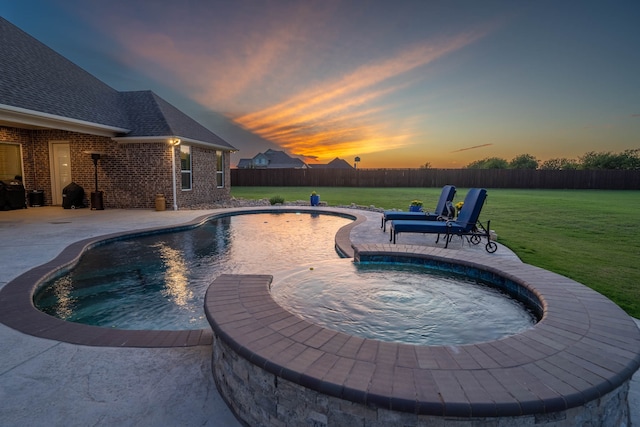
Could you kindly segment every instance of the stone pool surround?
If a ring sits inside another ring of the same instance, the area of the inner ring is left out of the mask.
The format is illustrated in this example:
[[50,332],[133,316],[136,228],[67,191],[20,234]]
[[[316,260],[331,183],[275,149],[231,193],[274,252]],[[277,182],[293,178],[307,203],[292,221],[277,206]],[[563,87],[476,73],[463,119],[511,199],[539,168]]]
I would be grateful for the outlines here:
[[446,249],[396,245],[355,245],[355,261],[427,262],[447,264],[458,271],[468,269],[504,278],[512,288],[515,283],[524,299],[537,300],[543,316],[535,326],[521,333],[495,341],[470,345],[422,346],[365,339],[324,328],[297,317],[279,306],[271,297],[269,290],[273,277],[265,275],[222,275],[213,282],[205,298],[205,312],[213,329],[213,374],[221,394],[239,418],[249,425],[412,425],[573,426],[593,425],[624,426],[629,424],[628,390],[631,378],[640,365],[640,332],[631,318],[604,296],[568,278],[521,262],[478,254],[473,256]]
[[[386,343],[346,336],[347,340],[340,344],[339,333],[323,329],[313,336],[304,336],[319,327],[309,324],[304,330],[285,338],[299,340],[277,354],[273,359],[291,354],[304,346],[305,351],[278,368],[276,375],[266,368],[277,366],[272,359],[256,364],[264,350],[252,351],[259,339],[241,347],[252,353],[249,358],[239,356],[236,340],[224,341],[222,335],[206,330],[178,331],[131,331],[97,327],[66,322],[38,311],[32,304],[33,291],[48,277],[75,264],[84,250],[108,240],[197,226],[211,218],[251,212],[303,212],[323,210],[296,207],[280,209],[231,209],[218,214],[206,215],[182,226],[119,233],[82,240],[69,246],[54,259],[17,277],[0,290],[0,322],[30,335],[83,345],[117,347],[167,347],[214,344],[214,377],[225,367],[215,364],[227,356],[227,379],[247,378],[247,385],[268,392],[266,397],[260,393],[253,394],[247,414],[238,411],[242,396],[236,401],[226,400],[241,418],[252,411],[260,413],[260,423],[282,424],[279,419],[305,418],[305,423],[342,425],[355,420],[370,425],[393,425],[407,418],[414,424],[454,422],[463,425],[489,421],[493,425],[580,425],[582,420],[598,425],[623,425],[628,416],[627,393],[630,378],[639,365],[640,344],[639,331],[629,316],[603,296],[567,278],[515,261],[494,256],[426,247],[380,244],[351,247],[351,228],[367,219],[354,212],[355,221],[338,232],[335,238],[337,250],[349,257],[414,255],[420,257],[443,257],[460,263],[502,272],[523,280],[530,289],[535,289],[544,307],[543,320],[530,331],[502,340],[470,346],[421,347]],[[268,295],[269,276],[258,276],[262,290]],[[214,322],[224,321],[225,328],[236,326],[235,322],[222,319],[216,314]],[[294,316],[277,306],[273,315]],[[274,333],[264,339],[271,340],[286,330],[273,329]],[[256,327],[275,327],[260,318]],[[238,276],[250,283],[256,276]],[[313,372],[322,372],[322,377],[309,376]],[[215,378],[222,393],[225,385]],[[264,304],[275,304],[269,295]],[[422,371],[426,377],[413,375]],[[314,359],[317,350],[323,355]]]

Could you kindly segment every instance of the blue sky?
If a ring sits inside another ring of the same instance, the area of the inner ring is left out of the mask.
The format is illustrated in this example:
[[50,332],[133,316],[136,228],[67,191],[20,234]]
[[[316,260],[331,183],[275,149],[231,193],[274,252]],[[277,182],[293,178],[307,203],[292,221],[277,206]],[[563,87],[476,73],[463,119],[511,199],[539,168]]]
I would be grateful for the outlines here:
[[211,1],[59,0],[0,0],[2,16],[119,91],[151,89],[240,149],[232,163],[270,148],[281,149],[310,161],[325,163],[338,156],[352,162],[355,156],[362,158],[359,167],[417,167],[428,162],[434,167],[455,168],[486,157],[512,158],[525,152],[543,160],[562,157],[576,158],[590,151],[619,151],[640,147],[640,1],[493,1],[227,0]]

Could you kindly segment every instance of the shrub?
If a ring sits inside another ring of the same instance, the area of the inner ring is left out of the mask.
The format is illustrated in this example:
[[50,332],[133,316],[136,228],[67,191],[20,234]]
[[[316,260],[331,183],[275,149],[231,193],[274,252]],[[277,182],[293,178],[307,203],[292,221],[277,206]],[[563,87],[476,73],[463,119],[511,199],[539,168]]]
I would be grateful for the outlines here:
[[269,199],[271,205],[282,204],[283,204],[285,200],[284,197],[280,196],[281,195],[277,195],[272,197]]

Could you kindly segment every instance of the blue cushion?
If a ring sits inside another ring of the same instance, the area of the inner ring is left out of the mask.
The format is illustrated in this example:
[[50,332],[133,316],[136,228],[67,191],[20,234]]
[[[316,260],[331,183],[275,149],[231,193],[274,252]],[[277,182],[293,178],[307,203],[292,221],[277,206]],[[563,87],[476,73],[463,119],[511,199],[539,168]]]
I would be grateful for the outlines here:
[[440,215],[430,212],[409,212],[389,211],[384,214],[386,220],[419,220],[436,221]]
[[401,220],[395,221],[392,221],[392,230],[396,233],[408,232],[438,234],[454,234],[464,232],[465,226],[454,221],[419,221]]
[[438,220],[440,216],[443,216],[447,214],[446,203],[452,201],[456,192],[456,187],[452,185],[445,185],[442,189],[437,205],[434,212],[410,212],[384,211],[383,218],[384,221],[391,220],[422,220],[433,221]]
[[392,220],[392,232],[396,234],[406,232],[441,234],[458,234],[471,232],[476,225],[486,197],[486,189],[472,188],[467,194],[464,201],[464,205],[458,217],[455,221],[426,221],[404,220]]

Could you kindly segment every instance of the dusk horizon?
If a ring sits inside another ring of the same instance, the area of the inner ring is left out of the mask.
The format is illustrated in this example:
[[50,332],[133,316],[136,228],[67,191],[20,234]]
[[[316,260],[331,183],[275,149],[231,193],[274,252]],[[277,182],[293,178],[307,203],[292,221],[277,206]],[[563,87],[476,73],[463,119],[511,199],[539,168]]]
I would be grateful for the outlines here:
[[232,166],[267,149],[281,150],[312,165],[340,158],[351,164],[359,156],[358,168],[417,168],[427,164],[434,168],[455,169],[481,159],[496,157],[508,160],[527,153],[541,161],[560,158],[576,159],[588,152],[621,152],[640,148],[640,90],[639,31],[640,3],[625,1],[610,4],[572,1],[563,3],[399,1],[239,1],[233,2],[205,1],[192,3],[105,1],[96,2],[27,0],[22,2],[0,1],[0,10],[4,18],[117,90],[152,90],[240,150],[232,156]]

